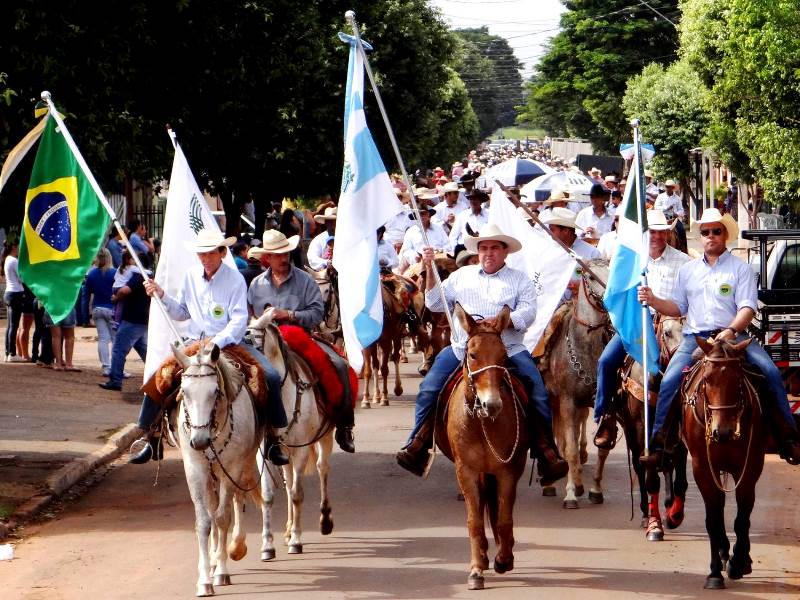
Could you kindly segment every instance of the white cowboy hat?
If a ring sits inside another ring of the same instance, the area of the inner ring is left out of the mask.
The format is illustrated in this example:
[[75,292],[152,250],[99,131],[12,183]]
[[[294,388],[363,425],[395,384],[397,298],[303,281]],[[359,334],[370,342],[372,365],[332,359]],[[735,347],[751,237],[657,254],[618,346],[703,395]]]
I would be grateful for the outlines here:
[[671,225],[667,222],[666,218],[662,210],[658,209],[652,209],[647,211],[647,217],[648,229],[655,231],[671,230],[677,225],[677,219]]
[[556,225],[576,229],[583,229],[575,224],[577,214],[568,208],[560,207],[556,207],[548,211],[542,219],[542,223],[548,225]]
[[595,174],[600,175],[601,173],[601,171],[597,166],[593,167],[588,171],[591,174]]
[[606,175],[604,179],[605,182],[616,183],[617,183],[617,178],[613,175]]
[[653,174],[652,170],[646,169],[644,171],[644,176],[647,178],[653,178]]
[[714,223],[720,223],[725,226],[728,234],[728,239],[731,240],[738,238],[739,232],[739,227],[730,214],[722,215],[718,209],[714,208],[706,208],[702,214],[701,219],[695,222],[699,225]]
[[325,210],[323,215],[314,215],[314,221],[321,224],[328,220],[336,220],[338,211],[337,207],[329,207],[325,209]]
[[281,254],[290,252],[296,248],[299,242],[299,235],[295,235],[287,239],[283,233],[277,230],[271,229],[264,232],[261,247],[255,249],[254,255],[259,257],[265,254]]
[[568,201],[568,192],[562,189],[558,188],[554,188],[551,192],[549,198],[542,203],[546,206],[552,206],[553,203],[561,201],[566,202]]
[[471,251],[466,249],[459,251],[455,261],[458,268],[463,267],[470,258],[477,255],[477,253]]
[[677,185],[676,182],[672,179],[667,179],[664,183],[665,187],[674,187]]
[[459,192],[460,190],[458,183],[454,182],[448,182],[443,186],[442,191],[444,193],[455,192]]
[[519,251],[522,247],[521,243],[515,238],[507,235],[495,224],[487,224],[477,236],[464,236],[464,242],[465,248],[472,252],[478,252],[478,246],[481,241],[498,241],[503,243],[508,247],[509,253],[513,253]]
[[197,238],[193,241],[185,241],[184,244],[186,248],[192,252],[199,253],[209,252],[220,247],[228,247],[233,245],[237,241],[237,237],[231,237],[225,238],[220,231],[214,231],[207,229],[201,229],[198,233]]

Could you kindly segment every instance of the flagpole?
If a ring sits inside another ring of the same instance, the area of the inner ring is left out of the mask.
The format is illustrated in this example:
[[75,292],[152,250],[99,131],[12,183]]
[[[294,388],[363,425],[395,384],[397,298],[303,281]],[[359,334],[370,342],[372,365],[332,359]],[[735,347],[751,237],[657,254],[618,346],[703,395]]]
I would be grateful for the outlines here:
[[[345,13],[345,17],[352,26],[357,47],[362,56],[363,62],[390,140],[397,161],[410,196],[412,208],[422,235],[424,246],[431,247],[421,219],[419,209],[410,179],[403,161],[393,130],[383,103],[380,92],[376,84],[366,52],[363,46],[356,20],[354,11],[349,10]],[[441,297],[443,307],[450,329],[454,331],[454,325],[440,277],[434,261],[431,267],[437,287]]]
[[[648,306],[646,302],[641,302],[642,318],[642,371],[644,406],[644,455],[649,457],[649,420],[650,416],[649,401],[648,337]],[[645,203],[641,193],[643,189],[640,141],[639,136],[639,128],[640,120],[632,119],[630,123],[633,129],[634,145],[634,158],[633,165],[636,170],[635,177],[637,210],[639,223],[645,223]],[[647,259],[642,264],[641,281],[641,286],[647,286]],[[642,236],[647,234],[643,231]],[[648,244],[643,246],[647,248]]]
[[[146,272],[136,252],[130,242],[113,209],[108,202],[102,190],[97,182],[65,125],[58,113],[53,102],[49,91],[42,91],[41,96],[42,100],[47,103],[50,115],[54,118],[66,142],[100,202],[110,216],[113,224],[135,263],[144,278]],[[177,342],[182,345],[182,339],[168,313],[160,297],[154,294],[153,298],[163,314]]]

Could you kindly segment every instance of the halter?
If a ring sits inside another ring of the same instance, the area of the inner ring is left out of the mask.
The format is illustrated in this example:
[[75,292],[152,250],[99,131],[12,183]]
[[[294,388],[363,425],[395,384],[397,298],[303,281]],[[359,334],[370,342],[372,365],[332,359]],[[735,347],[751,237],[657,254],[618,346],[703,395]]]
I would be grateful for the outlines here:
[[[209,433],[212,428],[216,427],[216,413],[221,397],[221,391],[222,387],[221,376],[218,369],[207,365],[190,365],[190,368],[195,366],[199,368],[209,369],[207,371],[198,373],[189,373],[188,368],[183,372],[181,376],[187,378],[217,377],[217,387],[215,395],[214,404],[211,411],[209,420],[204,425],[193,425],[185,402],[182,402],[185,394],[181,391],[178,396],[178,400],[181,401],[185,418],[184,427],[187,431],[192,430],[196,430],[209,429]],[[218,433],[211,439],[216,439]],[[229,401],[228,405],[230,410],[231,403]]]
[[607,332],[611,332],[611,324],[609,315],[603,303],[602,297],[596,294],[591,287],[588,276],[585,272],[581,272],[582,283],[579,287],[579,294],[582,289],[584,296],[591,307],[597,312],[603,315],[603,320],[596,324],[591,324],[583,321],[578,317],[577,310],[577,301],[573,302],[572,311],[575,321],[586,327],[589,332],[602,328]]

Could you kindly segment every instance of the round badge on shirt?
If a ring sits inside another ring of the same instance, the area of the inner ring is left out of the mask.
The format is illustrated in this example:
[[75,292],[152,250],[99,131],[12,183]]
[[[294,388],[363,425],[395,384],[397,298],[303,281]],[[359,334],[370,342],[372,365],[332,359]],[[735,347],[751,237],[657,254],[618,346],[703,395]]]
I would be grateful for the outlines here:
[[720,295],[725,297],[729,296],[733,293],[733,289],[731,285],[727,283],[724,283],[719,286],[718,290]]
[[224,309],[221,305],[217,304],[212,307],[211,312],[213,316],[213,317],[218,319],[223,317],[225,313]]

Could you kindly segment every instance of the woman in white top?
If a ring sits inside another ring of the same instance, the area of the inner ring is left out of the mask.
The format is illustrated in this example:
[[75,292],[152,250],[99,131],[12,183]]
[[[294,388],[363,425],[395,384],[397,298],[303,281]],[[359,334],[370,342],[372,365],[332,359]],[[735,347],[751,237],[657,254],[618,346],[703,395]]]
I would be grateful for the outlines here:
[[28,353],[26,347],[23,352],[19,352],[17,337],[24,300],[24,288],[18,274],[18,241],[7,244],[3,252],[3,272],[6,282],[4,298],[7,308],[6,351],[5,362],[25,362],[29,360],[23,356]]

